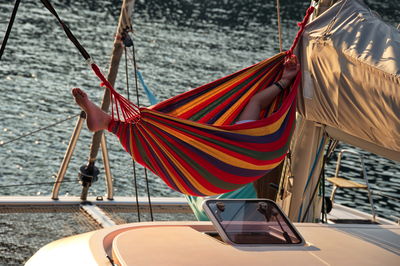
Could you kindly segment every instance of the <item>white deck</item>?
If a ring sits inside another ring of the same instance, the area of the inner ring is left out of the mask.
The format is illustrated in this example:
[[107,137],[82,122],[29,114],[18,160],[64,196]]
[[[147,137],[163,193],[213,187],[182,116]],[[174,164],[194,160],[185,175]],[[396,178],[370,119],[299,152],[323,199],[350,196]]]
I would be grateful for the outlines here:
[[209,222],[154,222],[152,223],[136,223],[117,226],[56,241],[44,247],[26,264],[29,265],[84,265],[111,265],[107,255],[118,265],[235,265],[356,265],[399,265],[400,257],[400,227],[393,225],[348,225],[294,224],[306,241],[306,245],[300,246],[258,246],[249,247],[231,246],[203,233],[212,230],[214,226]]
[[[400,226],[393,222],[382,219],[378,220],[382,225],[370,224],[295,224],[298,230],[307,242],[305,246],[283,247],[259,247],[245,248],[228,245],[202,232],[215,231],[210,222],[148,222],[117,225],[102,211],[101,206],[123,206],[136,207],[136,201],[131,198],[117,198],[112,200],[89,198],[89,202],[82,202],[78,197],[67,197],[54,200],[43,197],[0,197],[0,208],[27,208],[41,206],[78,206],[86,212],[100,224],[104,229],[62,239],[51,243],[40,250],[30,261],[28,265],[83,265],[112,265],[106,255],[123,265],[263,265],[275,263],[284,265],[399,265],[400,257]],[[152,204],[154,212],[191,212],[185,198],[152,198]],[[372,219],[371,215],[336,204],[329,217],[333,219]],[[149,209],[147,198],[139,198],[140,208]]]

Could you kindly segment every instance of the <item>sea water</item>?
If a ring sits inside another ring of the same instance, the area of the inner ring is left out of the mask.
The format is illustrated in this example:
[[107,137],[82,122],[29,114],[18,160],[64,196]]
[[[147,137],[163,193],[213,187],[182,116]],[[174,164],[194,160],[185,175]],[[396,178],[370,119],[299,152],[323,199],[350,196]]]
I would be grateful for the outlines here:
[[[84,88],[95,102],[100,103],[103,93],[98,81],[50,13],[37,1],[22,1],[4,54],[0,64],[0,141],[7,144],[0,146],[0,195],[48,196],[51,192],[55,175],[61,163],[76,122],[75,118],[15,141],[8,143],[18,137],[80,113],[70,93],[72,87]],[[141,0],[136,3],[133,19],[134,37],[137,63],[147,85],[161,101],[270,57],[279,51],[278,31],[275,1],[257,0],[253,1],[217,0],[206,1],[186,0]],[[121,1],[96,1],[58,0],[52,2],[62,18],[101,68],[107,71],[120,9]],[[374,198],[379,215],[392,219],[399,218],[400,164],[360,150],[366,159],[366,169],[373,191],[377,192]],[[115,137],[107,133],[108,148],[116,196],[134,196],[132,162]],[[60,196],[68,195],[75,196],[80,194],[81,187],[77,180],[79,167],[87,163],[92,135],[85,127],[82,131],[60,191]],[[289,47],[298,29],[296,23],[301,20],[310,1],[281,1],[282,34],[284,50]],[[398,1],[370,1],[366,2],[389,23],[395,25],[400,15],[400,5]],[[366,192],[338,191],[336,201],[366,211],[370,210]],[[157,177],[148,172],[151,196],[181,196],[176,192],[170,189]],[[0,5],[0,35],[4,35],[13,6],[13,1],[1,0]],[[88,193],[92,196],[105,196],[104,171],[100,154],[97,165],[101,172],[99,181],[93,184]],[[356,158],[351,157],[343,163],[343,171],[351,178],[359,174],[360,169]],[[123,57],[115,88],[126,94],[127,89],[124,57]],[[136,168],[140,196],[146,195],[143,167]],[[131,53],[128,58],[129,91],[133,98],[135,93]],[[140,104],[146,107],[149,103],[141,87],[139,91]],[[335,167],[333,160],[327,167],[327,175],[333,175]],[[359,151],[342,143],[340,148],[344,147]]]
[[[103,93],[98,81],[75,48],[66,37],[54,18],[42,5],[40,1],[25,0],[21,3],[7,47],[0,64],[0,196],[20,195],[29,196],[49,196],[53,187],[54,177],[58,170],[76,122],[76,117],[23,138],[15,140],[19,137],[80,113],[70,94],[71,87],[80,87],[85,89],[94,101],[100,103]],[[147,85],[161,101],[265,59],[279,52],[278,32],[275,0],[256,0],[250,1],[228,0],[137,0],[133,18],[134,40],[138,65]],[[64,236],[95,229],[90,227],[78,229],[73,221],[77,219],[72,213],[64,212],[61,219],[71,222],[60,228],[56,221],[61,218],[55,214],[24,215],[20,216],[4,213],[0,215],[0,264],[21,264],[44,244]],[[51,1],[63,19],[102,69],[107,71],[120,9],[121,1],[110,0],[66,1]],[[397,163],[340,143],[338,150],[343,147],[362,152],[366,160],[366,169],[374,195],[378,215],[394,220],[399,216],[400,167]],[[115,137],[107,133],[108,148],[116,196],[134,196],[132,162]],[[85,127],[82,131],[60,191],[60,195],[80,196],[81,186],[77,180],[79,167],[87,163],[92,135]],[[287,1],[281,1],[282,33],[284,50],[289,47],[297,31],[296,22],[301,20],[310,1]],[[391,0],[366,2],[389,23],[395,26],[400,15],[400,2]],[[337,202],[369,212],[368,198],[365,192],[339,190],[336,197]],[[157,177],[148,172],[151,196],[181,196],[176,192],[170,189]],[[14,1],[0,0],[0,36],[4,36]],[[361,171],[356,157],[349,156],[343,163],[342,171],[348,178],[355,178]],[[100,156],[97,165],[101,172],[99,181],[93,184],[89,191],[90,196],[104,196],[106,192],[102,162]],[[116,88],[126,95],[125,70],[124,58],[122,58]],[[140,196],[146,195],[143,167],[136,168]],[[135,97],[132,61],[128,56],[129,90],[131,97]],[[139,91],[140,104],[145,106],[149,103],[141,87]],[[334,157],[326,167],[327,176],[334,174]]]

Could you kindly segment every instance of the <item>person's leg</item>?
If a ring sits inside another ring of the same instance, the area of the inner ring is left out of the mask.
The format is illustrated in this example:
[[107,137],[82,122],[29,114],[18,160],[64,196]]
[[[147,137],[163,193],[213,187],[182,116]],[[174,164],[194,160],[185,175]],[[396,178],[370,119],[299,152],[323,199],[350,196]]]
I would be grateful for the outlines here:
[[72,89],[72,94],[74,97],[77,104],[85,111],[87,118],[86,117],[87,122],[87,126],[89,130],[93,132],[102,130],[107,129],[109,124],[112,119],[110,115],[106,113],[100,108],[91,101],[85,92],[78,88]]

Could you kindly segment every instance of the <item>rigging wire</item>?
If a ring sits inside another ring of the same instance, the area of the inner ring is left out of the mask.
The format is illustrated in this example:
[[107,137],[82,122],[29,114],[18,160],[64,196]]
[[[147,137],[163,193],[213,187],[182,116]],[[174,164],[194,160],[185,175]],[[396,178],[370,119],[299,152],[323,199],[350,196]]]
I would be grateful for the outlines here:
[[138,87],[137,70],[137,66],[135,53],[135,47],[133,41],[132,43],[132,51],[133,65],[134,69],[135,83],[137,105],[140,106],[139,92]]
[[70,116],[64,119],[51,124],[38,129],[25,134],[19,136],[15,138],[5,142],[0,141],[0,147],[2,147],[5,145],[16,141],[32,135],[39,132],[47,129],[62,123],[66,121],[70,120],[79,116],[81,114],[77,114],[77,115]]
[[[137,66],[136,62],[135,49],[134,43],[132,40],[132,53],[134,68],[135,83],[137,102],[137,106],[141,107],[140,106],[139,94],[138,83],[138,79]],[[154,221],[153,212],[150,195],[150,191],[148,177],[148,173],[146,168],[144,168],[145,178],[146,187],[149,205],[150,211],[151,221]]]
[[[140,210],[139,206],[138,193],[137,178],[136,169],[136,165],[135,160],[132,159],[133,176],[133,180],[135,192],[137,214],[138,218],[138,222],[141,222]],[[124,51],[125,65],[125,69],[126,87],[128,100],[130,100],[129,80],[128,77],[128,67],[127,50],[127,46],[124,42]]]
[[48,182],[31,183],[21,184],[5,185],[1,185],[0,188],[18,187],[23,186],[28,186],[45,185],[54,185],[55,183],[70,182],[76,182],[75,178],[74,180],[65,180],[61,182],[62,181]]
[[[126,82],[128,94],[128,100],[130,100],[129,88],[128,71],[128,61],[127,57],[128,55],[127,51],[127,47],[132,47],[132,51],[133,65],[135,78],[136,98],[137,106],[140,106],[139,92],[138,83],[138,77],[136,60],[134,43],[129,35],[127,31],[125,31],[123,36],[122,37],[124,45],[125,57],[125,62]],[[144,171],[145,175],[145,179],[147,194],[149,205],[150,211],[151,221],[154,221],[152,205],[151,202],[149,185],[148,178],[147,170],[145,167]],[[134,179],[136,195],[137,205],[138,203],[138,193],[136,177],[136,172],[135,161],[133,160],[134,175]],[[139,206],[137,206],[139,221],[140,223],[140,217]]]
[[20,0],[16,0],[14,6],[10,20],[4,37],[2,43],[0,50],[0,61],[4,52],[7,42],[8,41],[11,30],[14,23],[15,18],[17,13],[20,2]]

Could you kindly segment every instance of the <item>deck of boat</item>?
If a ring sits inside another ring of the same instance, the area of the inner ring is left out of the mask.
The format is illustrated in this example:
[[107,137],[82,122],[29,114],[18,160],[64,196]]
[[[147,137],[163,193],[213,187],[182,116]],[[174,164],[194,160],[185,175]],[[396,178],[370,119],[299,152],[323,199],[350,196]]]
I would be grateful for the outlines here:
[[[124,224],[138,222],[137,206],[139,206],[141,221],[150,221],[150,207],[147,198],[139,198],[139,205],[133,198],[125,197],[120,197],[110,200],[99,198],[88,198],[87,202],[83,202],[77,197],[62,197],[58,200],[52,200],[48,197],[0,197],[0,216],[3,216],[2,237],[0,241],[1,250],[0,264],[19,264],[23,262],[41,247],[50,242],[60,238]],[[194,222],[195,218],[185,198],[151,198],[151,205],[155,221],[189,221]],[[358,225],[351,225],[353,229],[366,221],[371,220],[372,216],[359,211],[336,204],[328,216],[329,223],[338,222],[345,222],[345,225],[335,225],[339,228],[348,227],[351,221],[356,221]],[[388,225],[400,228],[395,222],[379,218],[376,220],[382,225]],[[299,225],[301,229],[304,225]]]
[[146,222],[120,225],[56,241],[45,246],[28,261],[27,265],[40,265],[51,262],[56,263],[61,261],[67,265],[79,264],[90,265],[235,265],[266,265],[266,260],[269,264],[292,265],[398,265],[400,253],[400,227],[393,225],[341,225],[319,224],[294,224],[306,240],[306,245],[281,245],[237,246],[226,244],[208,234],[213,228],[211,222]]

